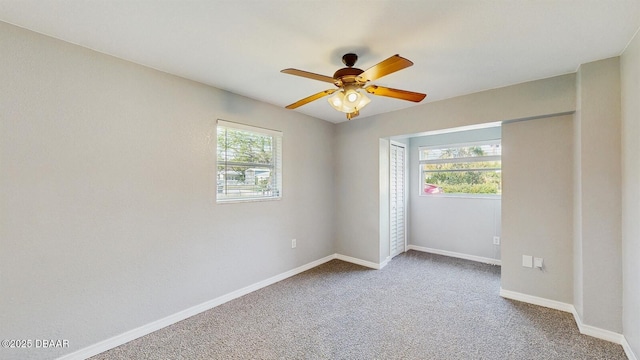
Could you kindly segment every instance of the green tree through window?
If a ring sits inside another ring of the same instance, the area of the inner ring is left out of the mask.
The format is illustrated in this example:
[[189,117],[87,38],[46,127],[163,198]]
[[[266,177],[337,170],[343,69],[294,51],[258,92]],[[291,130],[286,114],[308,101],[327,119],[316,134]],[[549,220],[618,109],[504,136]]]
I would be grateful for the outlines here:
[[276,131],[252,127],[219,120],[217,130],[217,197],[218,201],[280,197],[281,189],[281,133]]
[[501,194],[501,151],[499,141],[469,146],[459,146],[431,148],[420,148],[420,163],[423,182],[422,194],[428,194],[446,193],[451,194]]

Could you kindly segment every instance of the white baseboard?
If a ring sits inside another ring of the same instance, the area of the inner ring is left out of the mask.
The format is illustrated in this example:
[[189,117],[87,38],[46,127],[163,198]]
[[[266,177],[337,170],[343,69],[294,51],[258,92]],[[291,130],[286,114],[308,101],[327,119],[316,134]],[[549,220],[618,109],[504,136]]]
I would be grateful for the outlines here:
[[188,318],[237,298],[313,268],[332,260],[338,258],[337,254],[333,254],[291,270],[256,283],[211,300],[142,326],[84,348],[58,358],[58,360],[66,360],[85,359],[121,345]]
[[145,325],[128,331],[58,358],[58,360],[66,360],[85,359],[124,344],[128,342],[151,333],[208,310],[232,300],[293,276],[318,266],[334,259],[338,259],[344,261],[375,269],[381,269],[388,263],[389,259],[386,259],[383,263],[379,264],[344,255],[337,254],[333,254],[320,259],[264,280],[203,303],[192,307]]
[[565,312],[573,313],[575,310],[574,306],[571,304],[561,302],[547,299],[507,290],[500,288],[500,296],[508,299],[515,300],[531,304],[545,307],[558,310]]
[[381,269],[388,264],[389,260],[390,259],[386,259],[384,262],[380,263],[380,264],[364,260],[348,256],[339,254],[335,254],[335,258],[344,261],[359,265],[378,270]]
[[384,268],[391,260],[392,259],[389,255],[381,264],[380,262],[379,269],[380,269]]
[[580,331],[580,333],[594,337],[622,345],[622,342],[624,338],[622,334],[588,325],[583,324],[581,319],[574,306],[571,312],[573,315],[577,325]]
[[494,265],[501,265],[501,260],[465,254],[443,250],[425,247],[414,245],[408,245],[408,250],[413,250],[441,255],[469,260]]
[[[65,360],[86,359],[173,324],[260,289],[313,268],[332,260],[336,259],[375,269],[380,269],[387,265],[391,258],[387,258],[379,264],[340,254],[333,254],[291,270],[240,289],[158,320],[97,343],[58,358],[58,360]],[[577,323],[581,333],[616,343],[622,345],[629,360],[638,360],[623,335],[609,331],[582,324],[573,305],[501,289],[499,294],[503,297],[572,313]],[[433,252],[429,249],[410,245],[409,249],[420,251]],[[462,257],[464,259],[478,261],[473,259]],[[442,255],[454,256],[435,252]]]
[[638,360],[638,358],[633,351],[630,346],[625,337],[623,337],[622,344],[621,344],[623,348],[628,359],[629,360]]
[[630,347],[623,334],[618,333],[588,325],[583,324],[581,319],[574,306],[574,305],[538,297],[511,291],[500,288],[500,296],[510,299],[528,303],[567,312],[572,314],[579,330],[581,334],[590,336],[618,344],[622,346],[629,360],[638,360]]

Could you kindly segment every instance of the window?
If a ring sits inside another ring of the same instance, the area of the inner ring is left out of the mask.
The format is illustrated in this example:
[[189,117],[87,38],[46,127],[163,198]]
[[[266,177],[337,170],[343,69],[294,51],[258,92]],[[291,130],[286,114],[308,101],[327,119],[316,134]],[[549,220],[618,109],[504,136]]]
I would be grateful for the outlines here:
[[493,196],[501,194],[501,146],[499,140],[474,143],[440,146],[419,147],[419,159],[421,179],[420,195],[448,194]]
[[249,126],[226,121],[218,120],[217,129],[217,201],[222,202],[269,199],[280,199],[282,190],[282,132]]

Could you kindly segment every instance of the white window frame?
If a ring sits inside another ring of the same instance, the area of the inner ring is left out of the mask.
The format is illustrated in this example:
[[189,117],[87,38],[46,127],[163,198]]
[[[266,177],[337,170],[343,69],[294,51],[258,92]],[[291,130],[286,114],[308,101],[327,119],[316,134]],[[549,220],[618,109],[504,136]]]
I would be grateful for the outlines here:
[[[501,198],[501,194],[484,194],[462,193],[451,193],[429,194],[424,194],[424,172],[421,165],[426,164],[451,163],[466,163],[492,161],[501,161],[501,155],[470,157],[464,158],[444,159],[422,160],[420,158],[421,150],[426,149],[440,149],[462,147],[470,147],[484,145],[490,145],[501,144],[501,139],[491,139],[493,140],[488,140],[469,142],[449,144],[418,146],[418,172],[419,196],[426,197],[444,197],[467,198],[484,198],[497,199]],[[468,159],[474,159],[471,161]]]
[[[268,194],[243,197],[220,197],[220,191],[218,167],[219,167],[218,150],[219,144],[216,143],[216,202],[220,204],[230,203],[280,200],[282,197],[282,146],[283,133],[281,131],[263,128],[239,123],[218,119],[216,129],[216,140],[218,131],[221,127],[231,129],[243,131],[264,136],[268,136],[272,137],[272,149],[273,153],[272,158],[273,162],[270,166],[273,172],[271,175],[274,186]],[[227,176],[225,175],[222,180],[223,181],[222,192],[227,188]],[[246,166],[251,164],[247,163],[241,166]],[[264,167],[264,164],[260,164],[259,167]],[[224,166],[230,166],[228,163]]]

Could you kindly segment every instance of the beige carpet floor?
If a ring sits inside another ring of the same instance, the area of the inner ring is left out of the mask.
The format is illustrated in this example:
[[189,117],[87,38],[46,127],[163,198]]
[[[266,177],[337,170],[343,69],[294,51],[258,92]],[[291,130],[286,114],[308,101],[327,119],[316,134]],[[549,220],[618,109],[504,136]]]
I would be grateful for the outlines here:
[[500,267],[414,251],[410,251],[395,258],[383,270],[373,270],[336,260],[247,295],[101,354],[92,359],[564,359],[627,359],[621,346],[580,334],[571,314],[505,299],[499,296]]

